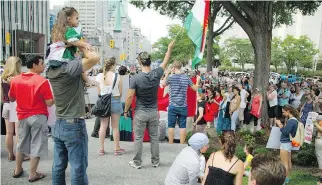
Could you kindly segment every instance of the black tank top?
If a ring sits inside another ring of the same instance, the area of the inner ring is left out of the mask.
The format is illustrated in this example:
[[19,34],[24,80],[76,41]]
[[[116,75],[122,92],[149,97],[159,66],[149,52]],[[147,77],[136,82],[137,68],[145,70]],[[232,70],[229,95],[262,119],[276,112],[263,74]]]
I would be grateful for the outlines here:
[[222,170],[224,169],[218,168],[213,166],[213,162],[215,157],[213,157],[212,166],[207,167],[209,168],[209,169],[207,177],[205,183],[205,185],[234,185],[234,180],[236,175],[231,173],[230,172],[230,171],[233,167],[239,160],[238,158],[233,164],[228,171]]
[[10,102],[8,94],[9,93],[10,85],[7,83],[2,81],[1,83],[3,94],[3,102],[5,103],[9,103]]

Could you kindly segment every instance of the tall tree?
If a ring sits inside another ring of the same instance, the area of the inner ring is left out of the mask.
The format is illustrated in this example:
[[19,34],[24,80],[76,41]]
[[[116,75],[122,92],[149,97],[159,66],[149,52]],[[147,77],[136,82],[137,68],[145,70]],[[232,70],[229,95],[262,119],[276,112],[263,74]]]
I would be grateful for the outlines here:
[[[184,20],[188,14],[194,4],[194,1],[187,1],[189,0],[183,1],[155,1],[151,0],[147,1],[141,1],[131,1],[131,3],[142,10],[147,8],[151,8],[157,11],[162,15],[166,15],[172,18],[178,18]],[[217,1],[211,1],[210,12],[209,10],[210,15],[208,21],[208,27],[207,44],[212,46],[214,42],[214,38],[218,36],[231,27],[234,22],[233,17],[223,9],[223,6]],[[212,47],[207,47],[207,71],[211,71],[213,66],[214,56],[213,52]],[[222,17],[226,17],[225,21],[217,28],[219,29],[214,30],[214,22],[218,16]]]
[[262,87],[264,100],[263,102],[262,120],[266,126],[269,126],[267,111],[266,88],[268,84],[268,78],[270,69],[271,57],[271,52],[272,32],[273,26],[277,26],[281,24],[292,24],[292,14],[300,11],[304,15],[309,15],[314,13],[322,2],[312,1],[235,1],[231,2],[227,1],[222,1],[221,3],[228,12],[233,16],[235,21],[241,26],[248,36],[254,49],[255,57],[255,78],[254,87]]
[[297,39],[294,36],[288,35],[283,41],[281,44],[282,48],[282,52],[284,53],[285,59],[285,64],[289,73],[291,73],[292,69],[296,66],[300,66],[304,68],[312,68],[313,66],[313,60],[314,56],[318,53],[318,50],[314,48],[314,45],[312,41],[306,36],[302,36]]
[[274,37],[272,41],[272,47],[271,64],[275,67],[276,73],[278,69],[278,67],[282,65],[285,59],[283,50],[282,49],[282,39],[278,37]]
[[244,71],[244,67],[246,63],[253,63],[254,61],[254,51],[250,42],[249,39],[235,38],[230,38],[224,41],[224,53],[231,58],[235,59],[236,62],[241,65],[242,71]]

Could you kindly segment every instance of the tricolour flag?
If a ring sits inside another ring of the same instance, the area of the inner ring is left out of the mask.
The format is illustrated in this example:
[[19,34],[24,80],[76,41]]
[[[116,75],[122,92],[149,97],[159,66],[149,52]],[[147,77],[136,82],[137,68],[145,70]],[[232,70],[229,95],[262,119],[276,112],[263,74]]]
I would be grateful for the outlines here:
[[196,0],[194,5],[191,11],[186,18],[184,24],[185,29],[187,30],[188,34],[189,37],[196,46],[194,57],[192,61],[192,68],[194,69],[196,65],[197,64],[202,60],[205,47],[207,30],[208,24],[209,8],[210,4],[210,0]]

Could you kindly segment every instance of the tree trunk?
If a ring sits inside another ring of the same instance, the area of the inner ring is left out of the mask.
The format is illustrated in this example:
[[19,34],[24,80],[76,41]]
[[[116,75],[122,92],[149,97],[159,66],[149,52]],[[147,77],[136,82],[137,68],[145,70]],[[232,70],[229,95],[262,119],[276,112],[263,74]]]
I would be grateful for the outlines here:
[[241,64],[242,72],[244,72],[244,65],[246,64],[242,63]]
[[[213,31],[214,21],[211,16],[209,16],[208,21],[208,32],[207,49],[207,72],[208,72],[212,71],[213,65],[214,67],[213,52],[213,43],[214,35]],[[211,13],[209,14],[211,15]]]
[[266,128],[270,128],[267,109],[268,110],[267,98],[266,94],[269,81],[270,62],[271,60],[270,55],[271,57],[271,49],[272,31],[266,30],[264,25],[263,27],[259,29],[254,29],[256,30],[254,36],[255,37],[253,45],[254,45],[255,57],[255,61],[254,83],[254,87],[260,88],[262,92],[263,100],[261,119],[262,122]]

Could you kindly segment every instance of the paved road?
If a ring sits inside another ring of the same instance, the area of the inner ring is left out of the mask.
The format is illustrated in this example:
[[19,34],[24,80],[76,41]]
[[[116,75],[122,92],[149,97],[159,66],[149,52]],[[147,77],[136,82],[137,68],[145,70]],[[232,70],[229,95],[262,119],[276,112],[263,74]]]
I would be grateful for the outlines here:
[[[158,168],[153,168],[150,161],[150,147],[149,143],[144,143],[143,160],[142,169],[135,169],[128,166],[128,162],[133,158],[134,152],[133,142],[121,142],[121,146],[128,152],[122,156],[113,156],[112,149],[113,151],[113,143],[107,139],[105,143],[105,148],[108,152],[108,154],[104,156],[98,156],[98,139],[96,138],[89,137],[89,164],[88,168],[89,184],[92,185],[159,185],[164,184],[164,179],[169,168],[177,155],[186,145],[174,144],[173,146],[166,143],[160,143],[160,153],[161,163]],[[28,166],[28,162],[24,162],[23,167],[25,171],[24,175],[20,178],[16,179],[12,178],[15,162],[8,162],[4,146],[4,136],[1,136],[1,184],[8,185],[19,185],[30,184],[28,181],[29,170]],[[47,178],[32,184],[39,185],[51,185],[51,170],[53,154],[53,143],[50,137],[49,139],[49,156],[41,160],[39,167],[39,170],[47,175]],[[94,122],[94,118],[86,121],[89,136],[92,130]],[[69,168],[66,171],[66,176],[67,184],[70,184],[70,178]]]

